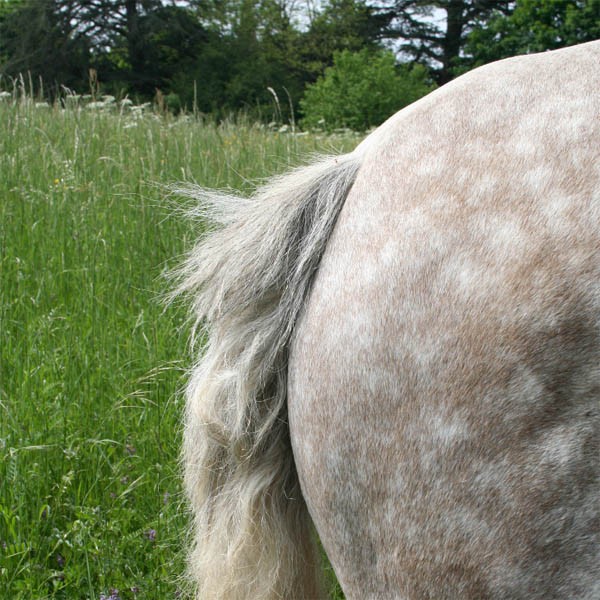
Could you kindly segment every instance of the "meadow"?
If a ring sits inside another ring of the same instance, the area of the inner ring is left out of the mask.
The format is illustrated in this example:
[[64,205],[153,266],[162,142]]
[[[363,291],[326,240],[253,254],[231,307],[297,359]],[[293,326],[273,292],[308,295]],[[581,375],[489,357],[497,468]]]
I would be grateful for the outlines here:
[[198,115],[173,116],[110,101],[52,107],[16,93],[0,93],[0,598],[27,599],[48,598],[114,600],[187,597],[183,575],[187,520],[178,467],[184,374],[191,361],[185,307],[161,302],[169,284],[164,275],[177,264],[203,227],[181,216],[185,203],[169,195],[164,185],[189,180],[205,186],[250,191],[255,182],[304,161],[312,153],[349,151],[360,141],[356,135],[297,134],[289,129],[249,123],[243,117],[216,125]]

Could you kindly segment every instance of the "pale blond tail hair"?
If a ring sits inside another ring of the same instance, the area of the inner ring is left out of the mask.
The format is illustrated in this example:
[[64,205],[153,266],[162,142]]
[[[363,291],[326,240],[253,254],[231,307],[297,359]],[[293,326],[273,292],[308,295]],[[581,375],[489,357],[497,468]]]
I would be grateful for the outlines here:
[[308,511],[301,492],[291,450],[287,420],[287,356],[290,337],[339,212],[358,171],[358,158],[353,155],[327,157],[273,180],[247,199],[199,188],[186,188],[182,191],[200,202],[196,214],[214,224],[193,250],[180,270],[176,292],[190,296],[195,319],[194,336],[203,340],[201,354],[188,383],[183,455],[186,488],[193,515],[194,543],[189,558],[189,569],[201,600],[308,599],[322,597],[320,586],[320,560]]

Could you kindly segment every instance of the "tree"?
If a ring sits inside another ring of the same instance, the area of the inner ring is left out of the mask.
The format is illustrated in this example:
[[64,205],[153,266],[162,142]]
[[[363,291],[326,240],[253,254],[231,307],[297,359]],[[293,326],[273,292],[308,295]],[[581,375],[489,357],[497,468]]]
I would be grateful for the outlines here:
[[462,52],[469,32],[476,26],[484,24],[493,14],[509,14],[512,2],[502,0],[439,0],[435,2],[424,2],[420,0],[395,0],[389,5],[384,2],[379,8],[379,14],[382,19],[387,19],[388,24],[385,36],[400,41],[399,48],[403,54],[412,60],[434,67],[434,75],[438,84],[444,84],[452,78],[460,64]]
[[297,53],[298,58],[302,63],[307,74],[309,82],[314,82],[318,76],[323,74],[325,68],[333,64],[333,57],[335,52],[345,50],[356,52],[366,48],[373,50],[382,48],[381,40],[383,30],[387,24],[387,18],[381,16],[370,6],[362,0],[330,0],[318,14],[314,15],[307,30],[301,39],[301,45]]
[[380,50],[376,52],[365,50],[354,52],[346,50],[334,54],[334,65],[326,70],[324,75],[314,84],[309,86],[301,103],[304,114],[303,124],[309,127],[320,127],[330,130],[342,127],[363,130],[378,125],[398,110],[421,97],[433,89],[427,69],[421,65],[396,67],[393,52]]
[[61,84],[81,91],[87,87],[88,69],[94,67],[105,90],[121,91],[146,98],[154,97],[157,89],[168,88],[179,72],[191,69],[211,37],[195,14],[185,7],[176,5],[164,6],[160,0],[22,0],[10,3],[12,10],[0,11],[0,72],[13,77],[21,73],[30,73],[35,81],[42,78],[51,89],[51,95],[55,96]]
[[[208,31],[203,27],[194,14],[185,7],[157,5],[152,9],[137,15],[133,35],[126,29],[112,39],[110,52],[100,55],[97,62],[99,71],[114,80],[125,82],[130,92],[137,93],[144,97],[153,97],[157,90],[169,91],[173,81],[179,73],[192,69],[211,37]],[[134,34],[136,39],[130,39]]]
[[[71,19],[80,35],[85,36],[94,48],[94,65],[100,72],[101,79],[111,81],[118,80],[126,83],[130,91],[147,95],[154,92],[152,82],[148,82],[145,71],[145,55],[148,50],[148,45],[142,25],[143,21],[154,11],[160,10],[162,5],[160,0],[62,0],[61,4],[69,7],[73,15]],[[113,51],[114,55],[105,60]]]
[[475,66],[510,56],[559,48],[600,38],[600,0],[518,0],[513,12],[508,15],[496,13],[485,26],[476,26],[467,39],[466,50],[470,57],[470,66]]
[[287,57],[287,50],[290,39],[294,34],[291,24],[283,6],[273,1],[265,0],[241,0],[238,13],[233,21],[231,34],[228,38],[229,57],[232,63],[229,80],[226,87],[226,92],[230,105],[250,107],[272,102],[268,88],[285,86],[286,81],[285,64]]
[[19,8],[23,5],[23,0],[0,0],[0,21],[13,11]]
[[21,74],[30,78],[34,86],[33,93],[38,93],[42,87],[39,83],[42,79],[45,83],[45,91],[52,96],[58,94],[61,85],[74,88],[81,81],[87,79],[87,72],[90,62],[90,43],[77,29],[71,5],[63,3],[58,0],[39,0],[19,3],[2,12],[0,20],[0,74],[15,78]]

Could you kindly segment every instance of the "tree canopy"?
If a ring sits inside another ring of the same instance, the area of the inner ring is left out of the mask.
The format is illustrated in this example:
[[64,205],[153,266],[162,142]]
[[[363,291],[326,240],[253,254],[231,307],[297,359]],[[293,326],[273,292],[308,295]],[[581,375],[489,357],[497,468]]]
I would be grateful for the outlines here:
[[[279,111],[289,119],[290,106],[301,112],[315,106],[316,90],[330,89],[336,71],[340,87],[365,77],[373,99],[365,114],[379,114],[380,99],[388,94],[395,99],[399,93],[390,81],[400,82],[405,98],[413,98],[415,88],[424,93],[432,83],[443,84],[468,68],[513,54],[551,49],[600,37],[600,0],[439,0],[431,3],[420,0],[331,0],[302,6],[292,0],[0,0],[0,78],[5,82],[23,76],[29,82],[30,92],[56,99],[67,88],[79,93],[90,91],[148,100],[159,94],[174,109],[198,110],[218,117],[240,109],[262,118],[271,114],[274,95],[281,99]],[[426,85],[415,85],[417,74]],[[347,82],[339,80],[345,68]],[[315,111],[304,120],[310,123]],[[368,119],[370,125],[381,119]],[[400,102],[390,100],[389,107]]]
[[494,12],[486,23],[478,24],[469,35],[465,47],[471,57],[471,65],[477,65],[519,54],[538,52],[555,49],[597,39],[600,39],[600,0],[519,0],[509,14]]
[[329,130],[340,128],[364,130],[379,124],[396,111],[425,95],[435,87],[430,80],[428,71],[421,65],[406,66],[401,69],[396,68],[394,54],[390,51],[372,51],[365,49],[358,52],[343,51],[334,53],[334,65],[326,69],[324,75],[308,87],[301,103],[304,115],[304,124]]
[[412,60],[433,66],[433,72],[438,83],[442,84],[452,79],[454,71],[460,63],[467,37],[473,28],[486,23],[489,18],[497,14],[510,14],[512,2],[501,0],[439,0],[435,2],[423,2],[419,0],[392,0],[388,5],[385,0],[378,13],[387,20],[388,24],[385,33],[387,37],[399,40],[399,49]]

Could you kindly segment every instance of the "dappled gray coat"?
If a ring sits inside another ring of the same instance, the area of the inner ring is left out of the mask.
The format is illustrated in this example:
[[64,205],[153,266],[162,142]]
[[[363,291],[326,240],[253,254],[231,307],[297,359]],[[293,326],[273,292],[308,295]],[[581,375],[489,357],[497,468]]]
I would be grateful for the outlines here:
[[248,201],[196,189],[205,213],[222,225],[198,243],[182,271],[179,291],[190,293],[198,323],[206,325],[210,339],[192,372],[188,389],[184,455],[187,489],[195,521],[190,566],[201,599],[313,598],[319,595],[319,562],[310,530],[313,522],[347,598],[416,599],[600,599],[599,520],[600,448],[600,41],[563,50],[502,61],[466,74],[392,117],[347,156],[331,157],[272,181]]

